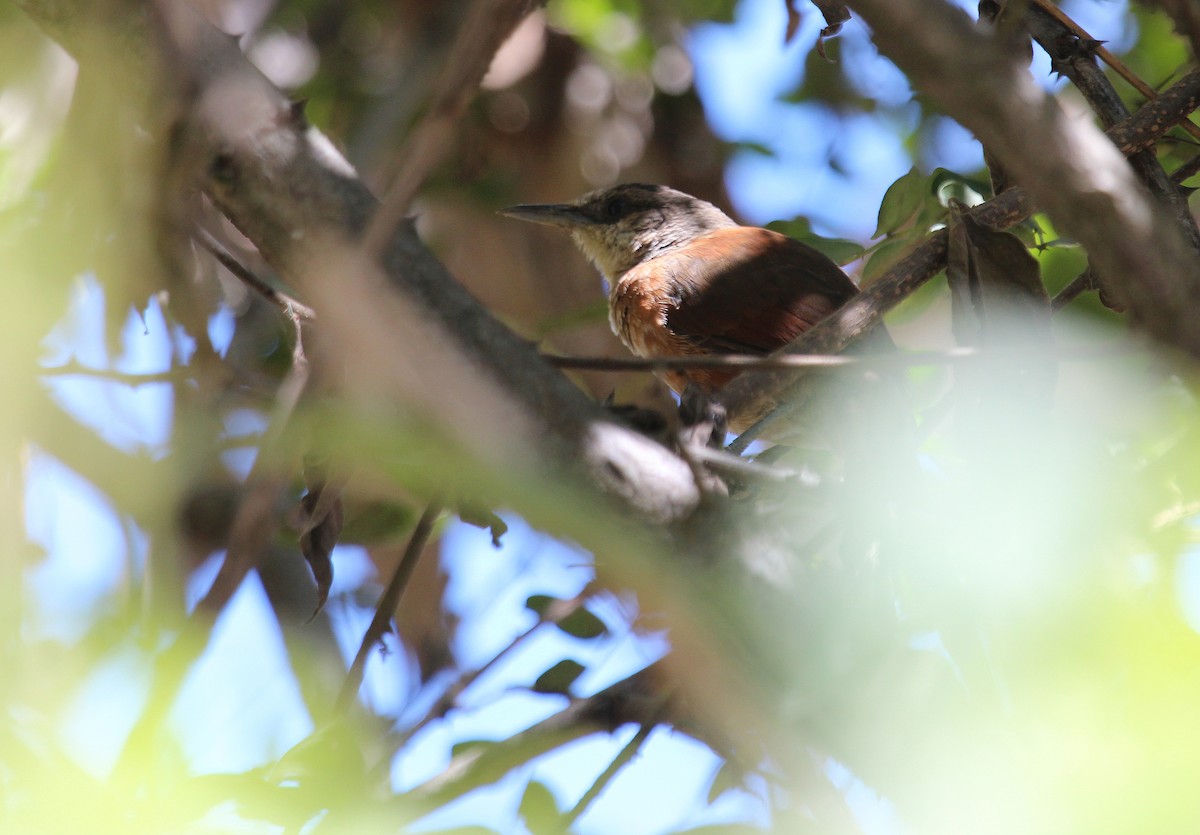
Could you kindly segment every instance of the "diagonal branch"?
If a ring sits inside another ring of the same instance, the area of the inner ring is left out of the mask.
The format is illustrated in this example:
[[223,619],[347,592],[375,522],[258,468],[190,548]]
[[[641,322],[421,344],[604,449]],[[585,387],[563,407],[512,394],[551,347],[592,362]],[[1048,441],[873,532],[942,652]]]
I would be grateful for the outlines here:
[[368,655],[383,638],[390,626],[404,591],[421,555],[429,541],[435,524],[443,505],[441,499],[435,498],[429,502],[414,528],[407,545],[386,588],[377,605],[375,614],[362,639],[337,701],[339,709],[344,711],[359,692],[364,676]]
[[[787,353],[835,354],[879,322],[884,314],[945,267],[947,239],[945,229],[931,235],[875,282],[840,309],[806,332],[786,349]],[[1149,147],[1200,105],[1200,70],[1193,70],[1157,98],[1143,105],[1134,115],[1105,132],[1121,154],[1128,155]],[[793,394],[794,374],[778,372],[744,372],[722,391],[722,400],[731,412],[748,403],[760,403],[773,397],[777,402],[786,402]],[[1015,187],[972,209],[971,216],[985,225],[998,229],[1009,228],[1031,216],[1036,208],[1033,198],[1024,188]],[[1134,281],[1140,273],[1140,268],[1128,277]],[[1164,225],[1174,232],[1175,225],[1167,221]]]
[[190,159],[211,199],[258,247],[267,262],[321,312],[323,330],[333,351],[346,364],[348,393],[374,410],[403,404],[408,415],[434,426],[483,461],[569,475],[610,493],[646,519],[665,521],[689,516],[699,497],[686,464],[662,446],[623,427],[536,355],[535,349],[495,319],[448,274],[407,223],[395,230],[381,263],[359,242],[378,204],[332,145],[301,119],[282,95],[246,60],[233,42],[201,20],[187,4],[162,4],[173,63],[185,77],[193,102],[184,128],[181,155]]
[[1083,245],[1102,284],[1149,334],[1166,344],[1200,358],[1200,332],[1192,326],[1194,312],[1200,304],[1200,261],[1168,214],[1140,184],[1121,155],[1089,120],[1070,115],[1036,84],[1025,67],[993,37],[978,29],[965,13],[946,2],[918,2],[914,0],[856,0],[850,4],[873,29],[874,42],[933,100],[975,134],[1055,223]]
[[406,141],[398,156],[402,166],[373,218],[363,241],[368,251],[382,252],[407,212],[421,185],[453,144],[455,128],[482,81],[497,50],[518,25],[534,8],[534,0],[474,0],[436,85],[428,110]]
[[[1053,14],[1039,5],[1033,5],[1025,10],[1024,20],[1034,38],[1052,59],[1055,69],[1067,77],[1084,96],[1106,128],[1128,119],[1129,111],[1093,56],[1100,49],[1095,43],[1081,40],[1069,18],[1057,9]],[[1127,157],[1137,175],[1155,197],[1169,207],[1193,249],[1200,249],[1200,232],[1189,208],[1187,198],[1176,183],[1168,176],[1152,149],[1145,149]],[[1193,125],[1185,120],[1182,124]]]

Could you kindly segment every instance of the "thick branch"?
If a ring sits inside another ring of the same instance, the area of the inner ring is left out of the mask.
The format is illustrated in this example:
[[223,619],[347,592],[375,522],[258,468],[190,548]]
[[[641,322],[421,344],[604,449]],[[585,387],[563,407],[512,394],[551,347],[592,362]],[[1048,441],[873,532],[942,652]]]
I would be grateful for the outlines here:
[[[876,282],[789,346],[787,353],[833,354],[843,350],[849,343],[879,322],[883,315],[921,285],[945,268],[947,234],[941,230],[934,233],[891,268]],[[1107,137],[1121,154],[1129,155],[1150,146],[1200,105],[1200,70],[1193,70],[1162,95],[1144,105],[1132,116],[1106,132]],[[740,410],[741,404],[787,400],[791,395],[795,375],[778,372],[749,372],[741,375],[722,391],[722,400],[732,413]],[[1036,206],[1026,189],[1017,186],[972,209],[974,219],[994,228],[1009,228],[1031,216]]]
[[[1064,16],[1060,10],[1054,15],[1038,6],[1029,6],[1025,12],[1024,19],[1032,35],[1052,59],[1055,69],[1069,78],[1086,99],[1106,128],[1126,120],[1130,113],[1095,59],[1096,43],[1082,40],[1060,18]],[[1168,206],[1194,250],[1200,250],[1200,232],[1191,213],[1186,196],[1165,171],[1151,148],[1130,155],[1129,160],[1136,173],[1154,196]]]
[[700,497],[685,463],[660,446],[619,424],[537,356],[533,348],[495,320],[445,270],[406,223],[396,232],[379,263],[358,242],[378,204],[343,158],[242,55],[234,42],[201,20],[186,3],[162,5],[173,62],[192,101],[180,151],[214,201],[259,248],[266,260],[308,299],[321,314],[323,333],[348,367],[349,391],[379,410],[404,413],[429,422],[492,464],[538,470],[549,466],[578,471],[646,517],[662,522],[689,515]]
[[1083,244],[1103,284],[1149,333],[1162,342],[1200,358],[1200,331],[1191,325],[1200,301],[1200,263],[1168,213],[1150,197],[1121,156],[1089,120],[1070,116],[1034,82],[1028,71],[958,9],[944,2],[918,2],[914,0],[856,0],[850,4],[873,28],[876,45],[922,90],[978,136],[1057,225]]

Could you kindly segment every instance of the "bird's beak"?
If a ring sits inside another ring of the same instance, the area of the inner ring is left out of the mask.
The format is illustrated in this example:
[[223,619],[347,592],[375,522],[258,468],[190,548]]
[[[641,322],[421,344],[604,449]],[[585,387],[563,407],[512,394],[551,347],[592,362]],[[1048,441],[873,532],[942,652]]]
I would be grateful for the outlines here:
[[581,211],[579,207],[568,204],[526,204],[509,207],[499,210],[499,214],[535,223],[569,229],[585,225],[589,225],[593,222]]

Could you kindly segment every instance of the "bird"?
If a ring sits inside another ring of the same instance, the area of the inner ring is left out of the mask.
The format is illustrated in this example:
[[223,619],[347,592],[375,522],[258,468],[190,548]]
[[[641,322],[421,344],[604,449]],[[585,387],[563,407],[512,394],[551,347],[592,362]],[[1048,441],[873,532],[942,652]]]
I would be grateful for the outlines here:
[[[628,183],[588,193],[570,203],[517,205],[500,210],[501,215],[564,229],[599,271],[608,285],[609,319],[613,331],[633,354],[646,359],[741,354],[766,355],[784,347],[855,296],[859,289],[834,261],[813,247],[770,229],[740,225],[711,203],[664,185]],[[731,367],[661,371],[660,377],[681,396],[691,387],[719,399],[719,392],[740,371]],[[762,415],[752,411],[728,416],[730,430],[740,433]]]

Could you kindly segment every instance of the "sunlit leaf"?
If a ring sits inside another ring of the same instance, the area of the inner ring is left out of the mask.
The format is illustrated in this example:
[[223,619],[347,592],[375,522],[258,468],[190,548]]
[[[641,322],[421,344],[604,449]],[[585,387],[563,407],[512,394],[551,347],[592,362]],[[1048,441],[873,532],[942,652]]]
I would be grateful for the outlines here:
[[566,832],[567,828],[554,796],[544,783],[530,779],[518,807],[518,814],[532,833],[547,833]]

